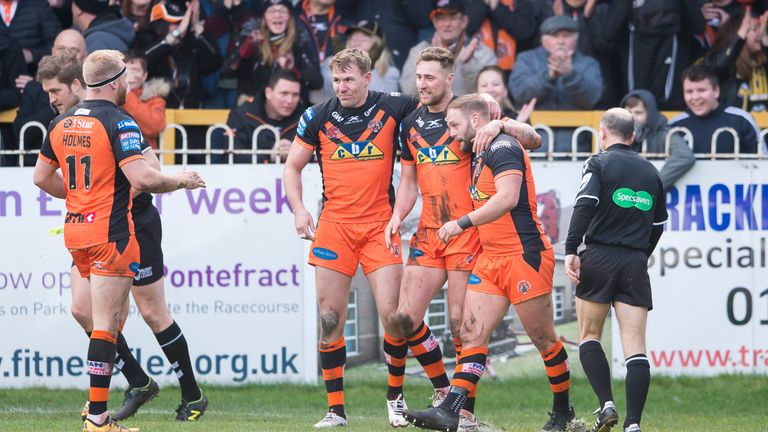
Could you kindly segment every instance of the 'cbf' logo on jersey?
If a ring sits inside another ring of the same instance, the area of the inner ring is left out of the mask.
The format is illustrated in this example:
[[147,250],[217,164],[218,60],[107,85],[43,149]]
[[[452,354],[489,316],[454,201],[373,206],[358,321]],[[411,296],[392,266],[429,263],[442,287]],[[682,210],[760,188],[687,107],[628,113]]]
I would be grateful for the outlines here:
[[628,188],[620,188],[613,193],[612,198],[615,204],[623,208],[628,208],[635,207],[642,211],[649,211],[653,205],[653,200],[649,192],[641,191],[636,192]]
[[353,159],[361,161],[383,159],[385,154],[371,141],[358,141],[360,142],[344,143],[338,143],[337,148],[331,157],[331,160],[344,160]]
[[431,147],[418,148],[417,157],[417,164],[427,163],[431,163],[435,165],[458,164],[459,162],[459,158],[448,146],[429,146]]

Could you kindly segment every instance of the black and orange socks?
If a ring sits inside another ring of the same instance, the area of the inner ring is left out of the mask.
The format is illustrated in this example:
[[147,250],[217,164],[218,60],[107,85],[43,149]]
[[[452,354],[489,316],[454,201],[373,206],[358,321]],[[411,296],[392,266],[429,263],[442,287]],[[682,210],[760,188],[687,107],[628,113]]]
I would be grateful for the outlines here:
[[329,410],[342,417],[346,418],[344,410],[344,400],[343,377],[346,360],[346,346],[344,336],[328,344],[324,347],[319,348],[321,365],[324,380],[326,388]]

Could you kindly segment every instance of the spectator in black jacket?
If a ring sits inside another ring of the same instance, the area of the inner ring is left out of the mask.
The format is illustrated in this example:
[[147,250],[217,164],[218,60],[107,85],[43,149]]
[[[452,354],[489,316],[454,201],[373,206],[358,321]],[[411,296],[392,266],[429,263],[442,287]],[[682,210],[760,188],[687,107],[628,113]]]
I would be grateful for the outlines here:
[[7,27],[0,27],[0,111],[10,109],[19,106],[20,98],[21,94],[15,83],[17,77],[27,73],[23,52],[19,44],[10,35]]
[[[0,26],[0,110],[5,110],[13,108],[19,105],[20,96],[20,92],[15,83],[16,77],[20,75],[26,74],[27,71],[21,47],[9,34],[8,30],[5,26]],[[6,125],[0,125],[0,150],[9,150],[16,149],[17,145],[12,134],[11,128]],[[18,158],[7,156],[0,156],[0,166],[14,165],[18,165]]]
[[[257,163],[264,163],[275,162],[277,157],[284,161],[296,132],[297,123],[304,109],[300,101],[300,82],[292,72],[278,69],[273,72],[263,92],[257,96],[255,100],[239,107],[230,112],[227,122],[234,134],[234,150],[248,150],[253,149],[253,133],[259,126],[266,125],[274,126],[279,133],[279,141],[275,142],[275,135],[268,129],[261,131],[257,138],[256,149],[261,150],[276,150],[274,155],[259,154],[256,159]],[[220,149],[228,149],[228,142],[226,134],[221,134],[214,140],[213,147]],[[235,154],[233,158],[234,163],[252,163],[253,157],[249,154]],[[212,158],[213,163],[225,163],[229,160],[227,155],[217,155]]]
[[88,52],[104,49],[109,49],[124,52],[130,48],[134,38],[133,23],[122,16],[118,6],[110,6],[109,0],[74,0],[72,4],[73,22],[74,26],[81,30],[85,38]]
[[694,41],[693,36],[704,32],[705,23],[701,13],[698,0],[646,0],[642,1],[611,1],[612,9],[604,22],[606,36],[610,39],[616,38],[623,68],[622,76],[626,81],[626,91],[638,88],[647,89],[653,94],[661,109],[680,109],[684,106],[681,91],[680,72],[692,63],[691,54]]
[[[36,121],[46,126],[58,113],[57,109],[53,107],[49,95],[38,81],[30,77],[23,90],[20,106],[16,117],[13,123],[13,131],[16,142],[20,142],[21,136],[21,128],[30,121]],[[86,54],[85,40],[81,33],[72,29],[67,29],[59,33],[53,44],[52,54],[57,56],[74,55],[80,62],[84,61]],[[27,129],[24,134],[25,149],[40,149],[43,139],[42,131],[33,127]],[[34,166],[37,159],[36,155],[27,155],[25,159],[25,166]],[[66,83],[68,87],[62,89],[70,93],[70,83]]]
[[43,56],[49,54],[55,37],[61,30],[61,25],[46,0],[11,0],[10,17],[6,13],[6,8],[0,8],[1,19],[0,25],[8,28],[11,35],[23,49],[24,62],[31,73],[35,72],[38,63]]
[[[749,113],[737,108],[724,105],[717,100],[720,94],[719,81],[717,71],[709,65],[695,65],[683,71],[684,98],[688,109],[670,121],[670,126],[675,127],[679,126],[689,128],[693,137],[693,149],[695,154],[708,154],[712,152],[712,139],[716,130],[722,127],[727,127],[736,131],[739,144],[738,153],[747,154],[767,154],[765,143],[758,143],[759,130],[753,118]],[[718,134],[713,153],[736,153],[736,148],[733,136],[727,132]]]
[[341,12],[348,12],[349,9],[336,10],[335,0],[302,0],[300,8],[300,12],[298,18],[302,25],[312,37],[314,50],[315,55],[318,57],[319,63],[323,63],[326,58],[333,55],[333,42],[335,37],[345,33],[348,25],[352,24],[355,21],[350,17],[343,16]]
[[155,5],[152,14],[152,20],[148,26],[137,34],[136,46],[146,60],[149,67],[149,78],[162,78],[174,84],[167,100],[167,108],[202,108],[203,98],[201,76],[212,73],[220,67],[222,60],[215,40],[204,31],[204,21],[200,19],[199,1],[195,0],[189,1],[189,7],[175,0]]

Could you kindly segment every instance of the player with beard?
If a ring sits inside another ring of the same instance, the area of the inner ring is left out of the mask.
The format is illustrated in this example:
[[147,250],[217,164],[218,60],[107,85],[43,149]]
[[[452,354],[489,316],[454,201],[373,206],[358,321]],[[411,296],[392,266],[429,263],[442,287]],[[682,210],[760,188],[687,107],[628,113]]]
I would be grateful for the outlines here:
[[[437,407],[447,395],[449,385],[443,366],[439,345],[422,320],[433,296],[448,282],[448,304],[450,327],[457,353],[461,354],[462,346],[459,334],[466,287],[480,249],[480,241],[476,228],[469,229],[447,242],[438,239],[438,229],[445,223],[472,211],[472,202],[469,192],[471,150],[461,150],[461,142],[451,137],[445,121],[445,109],[454,98],[451,88],[454,77],[454,56],[449,50],[441,47],[426,47],[417,56],[416,78],[421,106],[406,117],[401,124],[399,137],[402,151],[402,172],[392,216],[385,232],[385,241],[391,246],[393,236],[398,236],[401,223],[412,209],[420,189],[423,204],[418,228],[411,239],[409,257],[400,289],[399,304],[393,321],[398,333],[385,338],[385,349],[390,375],[388,400],[403,399],[402,387],[408,345],[427,373],[436,389],[432,404]],[[536,148],[540,143],[538,136],[530,126],[508,119],[490,126],[491,130],[496,127],[516,137],[528,148]],[[460,424],[462,429],[471,430],[477,426],[474,414],[474,388],[464,405]],[[394,417],[390,409],[390,423]],[[432,374],[437,371],[443,371],[440,375]]]
[[[64,239],[81,276],[90,280],[93,330],[87,356],[90,379],[89,408],[83,427],[85,431],[119,432],[128,430],[111,419],[107,410],[109,387],[116,352],[117,334],[122,325],[121,319],[134,276],[139,267],[140,253],[130,212],[132,205],[131,188],[149,192],[167,192],[183,188],[194,189],[206,185],[196,172],[182,171],[173,176],[166,175],[148,165],[141,151],[141,134],[133,130],[134,121],[116,107],[125,103],[127,85],[122,54],[116,51],[100,50],[90,54],[83,65],[83,77],[87,88],[85,100],[52,121],[33,174],[35,184],[52,196],[65,199],[67,210],[64,229]],[[63,174],[56,174],[60,165]]]
[[[469,187],[474,210],[447,222],[438,230],[437,237],[447,243],[476,225],[482,247],[469,280],[464,302],[460,336],[462,345],[449,393],[440,405],[424,411],[405,411],[404,416],[416,426],[431,429],[455,431],[459,427],[460,411],[472,394],[485,369],[491,332],[499,325],[512,303],[515,307],[521,323],[543,358],[551,389],[554,394],[553,410],[542,430],[563,432],[575,415],[569,401],[569,371],[566,352],[554,329],[551,299],[554,253],[537,217],[536,196],[529,158],[520,142],[511,135],[499,134],[485,151],[477,152],[472,161],[472,172]],[[491,121],[483,97],[471,94],[454,99],[448,106],[445,119],[452,138],[461,142],[462,151],[469,152],[478,129]]]

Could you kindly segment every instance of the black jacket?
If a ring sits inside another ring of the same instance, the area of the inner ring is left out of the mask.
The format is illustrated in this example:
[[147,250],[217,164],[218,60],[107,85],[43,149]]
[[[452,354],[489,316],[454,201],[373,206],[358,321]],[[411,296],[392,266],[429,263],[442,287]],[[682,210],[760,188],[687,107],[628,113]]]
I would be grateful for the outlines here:
[[[30,121],[36,121],[42,123],[46,128],[58,113],[49,103],[49,96],[43,89],[41,84],[35,80],[31,80],[25,86],[18,112],[13,124],[13,132],[17,143],[20,143],[20,136],[21,128]],[[31,127],[26,130],[24,136],[24,149],[40,149],[43,141],[43,135],[39,128]],[[34,166],[37,156],[28,154],[25,158],[25,166]]]
[[148,65],[148,74],[150,78],[161,78],[172,83],[171,93],[167,98],[167,108],[202,108],[203,94],[201,76],[209,74],[219,69],[222,59],[216,42],[211,36],[204,32],[197,38],[191,29],[176,46],[169,45],[164,40],[167,34],[167,26],[162,23],[154,22],[137,35],[135,43],[137,49],[143,53]]
[[[252,101],[234,109],[230,113],[226,124],[234,130],[234,149],[252,149],[253,132],[261,125],[268,124],[277,128],[280,132],[280,139],[286,139],[292,141],[296,134],[296,130],[299,119],[304,110],[304,106],[300,103],[291,115],[281,120],[273,120],[268,117],[265,108],[266,103],[264,91]],[[256,148],[260,150],[271,150],[275,145],[275,135],[267,130],[263,130],[258,136]],[[253,157],[249,154],[235,154],[233,163],[251,163]],[[220,148],[228,148],[226,137],[222,134],[215,147]],[[257,163],[267,163],[271,162],[270,156],[259,154],[257,158]],[[215,156],[211,159],[215,163],[226,163],[228,155]]]
[[6,110],[19,106],[20,98],[21,95],[15,84],[15,78],[20,75],[28,73],[24,60],[22,50],[18,43],[10,36],[8,29],[4,27],[0,27],[0,110]]
[[[50,54],[54,39],[62,29],[59,21],[46,0],[20,0],[15,14],[9,28],[11,36],[18,42],[21,47],[30,51],[33,57],[31,65],[37,65],[40,59],[45,55]],[[0,26],[5,27],[5,23],[0,19]]]

